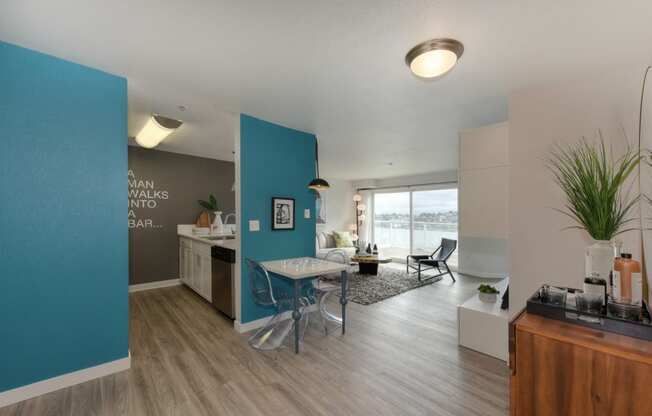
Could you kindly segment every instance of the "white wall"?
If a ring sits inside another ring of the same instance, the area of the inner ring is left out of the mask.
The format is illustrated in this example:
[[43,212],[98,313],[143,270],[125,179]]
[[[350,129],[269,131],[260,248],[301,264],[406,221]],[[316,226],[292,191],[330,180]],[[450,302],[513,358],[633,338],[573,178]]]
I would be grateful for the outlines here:
[[[527,298],[544,282],[580,288],[584,273],[584,251],[590,240],[585,231],[561,229],[572,224],[568,218],[552,209],[563,207],[564,198],[544,164],[544,160],[554,142],[573,143],[583,136],[593,137],[600,128],[606,141],[613,144],[615,151],[627,145],[623,130],[632,143],[637,131],[635,126],[638,119],[638,103],[643,67],[635,67],[616,74],[605,74],[588,79],[570,81],[563,85],[525,90],[512,94],[509,101],[509,140],[510,172],[509,179],[510,259],[510,309],[515,314],[523,307]],[[640,259],[640,233],[633,232],[622,235],[626,250],[632,252],[635,258]]]
[[349,230],[349,224],[355,224],[355,218],[353,197],[355,192],[352,182],[344,180],[327,179],[332,188],[321,193],[325,201],[326,215],[326,224],[317,224],[317,230],[329,232],[334,230],[341,231]]
[[459,182],[459,269],[461,273],[490,278],[505,278],[509,272],[508,251],[508,184],[509,180],[508,123],[499,123],[479,128],[460,131],[460,159]]

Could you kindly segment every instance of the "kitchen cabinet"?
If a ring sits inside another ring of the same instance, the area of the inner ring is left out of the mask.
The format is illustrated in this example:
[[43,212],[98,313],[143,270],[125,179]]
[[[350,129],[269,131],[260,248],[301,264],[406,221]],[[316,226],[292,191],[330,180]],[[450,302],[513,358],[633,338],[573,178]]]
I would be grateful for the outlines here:
[[211,244],[204,243],[184,237],[179,237],[179,273],[181,281],[209,302],[212,300],[211,279]]

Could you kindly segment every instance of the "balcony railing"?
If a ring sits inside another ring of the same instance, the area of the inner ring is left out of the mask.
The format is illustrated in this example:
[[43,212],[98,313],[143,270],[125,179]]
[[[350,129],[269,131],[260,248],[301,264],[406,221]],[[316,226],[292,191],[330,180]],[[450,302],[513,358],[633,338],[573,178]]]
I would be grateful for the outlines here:
[[[448,238],[457,240],[458,234],[458,226],[457,222],[438,222],[420,221],[398,220],[374,220],[374,241],[378,246],[384,255],[394,258],[403,259],[409,254],[431,254],[439,245],[442,238]],[[449,263],[453,265],[457,264],[457,250],[451,257]],[[412,224],[412,249],[410,253],[410,224]]]

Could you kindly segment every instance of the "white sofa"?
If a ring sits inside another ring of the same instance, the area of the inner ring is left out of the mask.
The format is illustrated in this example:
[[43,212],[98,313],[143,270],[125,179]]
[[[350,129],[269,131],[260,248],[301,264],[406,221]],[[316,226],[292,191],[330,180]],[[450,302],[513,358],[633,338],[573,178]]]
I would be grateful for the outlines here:
[[319,258],[325,258],[327,254],[331,251],[336,250],[341,250],[345,252],[349,258],[355,255],[356,251],[356,247],[346,247],[340,248],[336,247],[335,240],[332,233],[322,232],[317,232],[316,239],[316,256]]

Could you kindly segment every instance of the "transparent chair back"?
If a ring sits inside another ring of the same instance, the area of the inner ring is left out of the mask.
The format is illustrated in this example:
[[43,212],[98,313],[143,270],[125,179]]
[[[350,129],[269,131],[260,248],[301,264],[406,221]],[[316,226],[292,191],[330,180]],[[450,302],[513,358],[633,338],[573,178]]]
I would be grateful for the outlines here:
[[[284,312],[292,308],[292,301],[285,296],[279,296],[275,295],[274,291],[268,271],[259,263],[246,258],[250,287],[254,302],[258,305],[268,307],[273,307],[275,311],[274,315],[266,322],[264,326],[257,331],[250,337],[248,341],[251,347],[258,350],[273,350],[283,346],[286,340],[294,329],[293,320],[283,316]],[[308,321],[308,316],[302,314],[301,328],[304,334]],[[307,302],[301,298],[301,307],[302,311],[307,305]]]
[[277,302],[274,296],[270,277],[267,270],[259,263],[249,259],[246,259],[246,263],[248,268],[248,275],[251,292],[255,303],[262,306],[277,306]]
[[[340,285],[333,282],[330,276],[323,276],[318,280],[316,289],[317,295],[317,300],[319,308],[320,316],[325,332],[328,333],[328,322],[333,323],[340,326],[342,322],[341,316],[331,312],[328,309],[328,303],[332,296],[340,289]],[[348,266],[350,263],[350,259],[346,252],[342,250],[333,250],[328,252],[323,260],[343,264]],[[338,276],[332,276],[333,277],[338,278]]]

